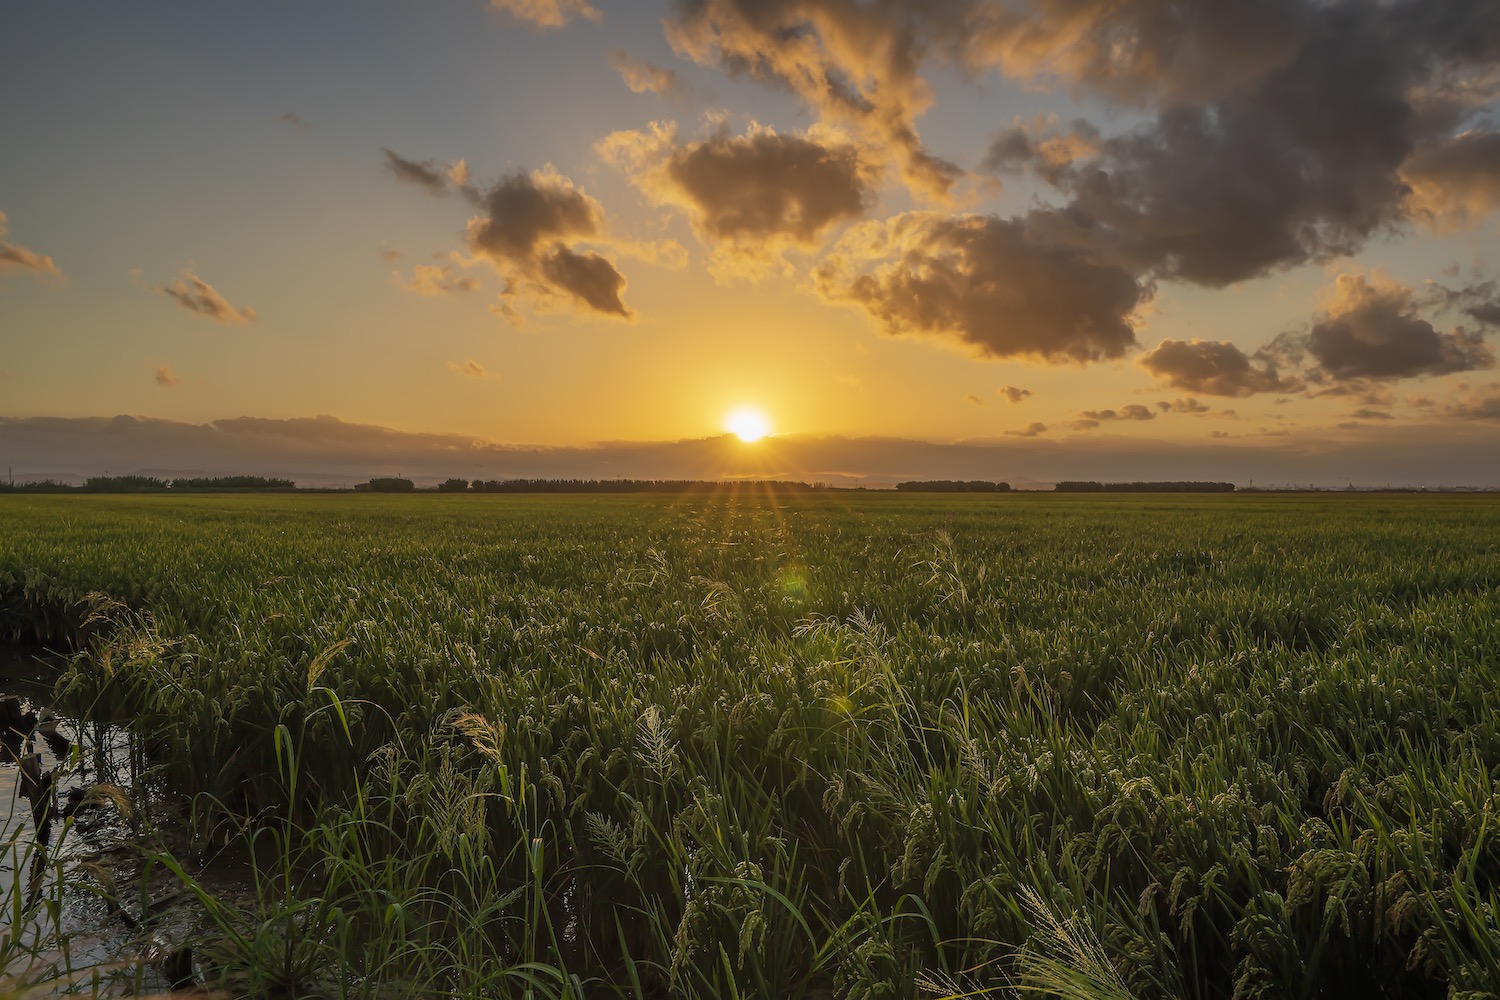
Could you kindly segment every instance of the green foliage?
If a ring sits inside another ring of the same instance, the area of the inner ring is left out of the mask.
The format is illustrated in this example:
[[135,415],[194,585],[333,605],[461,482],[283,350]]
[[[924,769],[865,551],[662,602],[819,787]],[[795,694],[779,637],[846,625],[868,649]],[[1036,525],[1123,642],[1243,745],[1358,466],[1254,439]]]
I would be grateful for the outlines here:
[[192,826],[203,843],[236,831],[267,846],[255,908],[218,913],[211,964],[245,992],[585,996],[1135,996],[1142,997],[1491,996],[1500,976],[1500,505],[1488,497],[876,497],[769,492],[719,496],[481,497],[443,506],[403,497],[5,497],[0,500],[0,613],[82,635],[84,649],[58,687],[66,704],[133,719],[162,779],[193,799]]

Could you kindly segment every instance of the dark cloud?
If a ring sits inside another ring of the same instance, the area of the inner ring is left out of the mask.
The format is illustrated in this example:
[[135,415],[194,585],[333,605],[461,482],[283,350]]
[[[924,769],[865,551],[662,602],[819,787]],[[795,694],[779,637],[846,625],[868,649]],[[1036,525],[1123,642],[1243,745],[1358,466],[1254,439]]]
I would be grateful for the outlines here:
[[1152,294],[1124,269],[1094,262],[1077,250],[1034,240],[1022,222],[975,215],[945,217],[931,213],[907,213],[883,222],[865,224],[850,231],[814,276],[824,298],[859,305],[892,334],[921,333],[953,338],[992,358],[1031,356],[1047,360],[1083,362],[1118,357],[1135,343],[1134,313]]
[[1369,408],[1361,408],[1349,414],[1350,417],[1357,420],[1390,420],[1394,419],[1393,415],[1388,412]]
[[416,161],[405,159],[386,147],[382,151],[388,168],[397,180],[422,187],[435,196],[444,196],[449,193],[450,177],[448,169],[437,167],[432,160]]
[[1217,98],[1245,86],[1289,60],[1315,29],[1308,5],[1300,0],[1114,0],[1108,3],[1085,0],[1014,0],[1004,3],[933,4],[952,22],[961,13],[962,23],[946,30],[963,35],[949,41],[965,62],[975,68],[996,66],[1009,75],[1028,78],[1049,76],[1138,104]]
[[300,131],[307,131],[311,128],[310,124],[293,111],[287,111],[280,116],[279,121],[286,124],[290,125]]
[[946,20],[968,4],[851,3],[846,0],[676,0],[674,14],[667,22],[667,37],[677,52],[701,64],[720,64],[733,74],[774,81],[792,90],[826,122],[852,127],[877,155],[893,163],[911,189],[930,196],[946,196],[962,171],[924,149],[914,123],[932,101],[931,88],[918,71],[936,30],[945,32],[956,26]]
[[1480,333],[1457,328],[1444,334],[1419,315],[1413,291],[1379,275],[1340,274],[1324,315],[1301,341],[1321,373],[1336,380],[1365,379],[1382,380],[1446,374],[1492,367],[1496,359]]
[[1494,281],[1484,281],[1458,289],[1451,289],[1435,283],[1429,283],[1426,300],[1440,311],[1459,310],[1479,325],[1500,328],[1500,291]]
[[1248,356],[1234,343],[1193,339],[1189,341],[1165,340],[1139,358],[1137,363],[1171,387],[1207,395],[1233,397],[1246,396],[1262,392],[1287,391],[1288,383],[1283,381],[1274,365],[1267,359]]
[[526,292],[542,300],[559,293],[586,310],[627,319],[633,315],[621,299],[627,283],[610,260],[593,251],[578,249],[578,243],[608,243],[600,204],[550,167],[528,174],[516,174],[502,180],[480,198],[482,214],[471,219],[468,228],[469,250],[490,260],[507,281],[505,312],[515,318],[509,299]]
[[1117,421],[1145,421],[1155,419],[1157,413],[1141,404],[1128,404],[1117,410],[1111,409],[1083,411],[1080,415],[1081,419],[1096,424],[1100,422]]
[[1021,388],[1010,385],[1006,385],[997,391],[1011,403],[1015,404],[1019,403],[1032,396],[1032,390]]
[[257,317],[253,308],[237,308],[231,305],[217,290],[189,269],[185,269],[167,286],[159,287],[154,290],[174,300],[184,310],[227,325],[241,325],[253,322]]
[[626,281],[609,260],[591,251],[578,252],[559,245],[540,258],[540,272],[553,286],[570,294],[596,312],[628,318],[632,315],[621,299],[626,285]]
[[1046,424],[1041,422],[1032,422],[1024,428],[1005,431],[1004,433],[1010,436],[1031,438],[1036,437],[1046,432],[1048,428]]
[[1435,229],[1446,230],[1461,227],[1500,209],[1500,132],[1489,130],[1468,130],[1448,139],[1435,142],[1419,150],[1403,164],[1401,173],[1410,190],[1411,210]]
[[622,80],[633,93],[653,93],[673,100],[683,100],[690,95],[691,89],[676,72],[633,58],[623,50],[616,49],[608,53],[610,65],[620,74]]
[[1500,134],[1482,130],[1456,131],[1472,112],[1495,100],[1500,83],[1493,71],[1500,45],[1494,5],[1469,0],[1435,6],[1418,0],[1385,4],[1244,0],[1195,3],[1182,0],[1033,0],[986,7],[975,29],[973,46],[1014,74],[1047,73],[1154,109],[1151,119],[1125,134],[1098,141],[1086,125],[1068,131],[1019,125],[997,136],[984,163],[993,170],[1031,170],[1069,197],[1067,205],[1046,215],[1055,234],[1146,273],[1217,287],[1299,264],[1357,252],[1371,235],[1400,225],[1413,215],[1466,221],[1500,208]]
[[1194,398],[1180,398],[1174,401],[1161,401],[1156,405],[1164,412],[1172,412],[1199,415],[1208,413],[1210,408]]
[[764,127],[752,127],[744,136],[718,135],[699,141],[679,144],[674,126],[658,125],[649,131],[616,132],[598,145],[602,156],[630,172],[634,181],[655,201],[684,209],[701,239],[729,255],[763,262],[793,248],[813,249],[833,227],[862,216],[870,200],[870,175],[857,149],[847,142],[823,141],[805,135],[781,134]]
[[[0,276],[15,273],[29,274],[41,278],[62,279],[63,275],[52,257],[34,252],[20,245],[0,240]],[[7,215],[0,211],[0,238],[7,234]]]
[[1466,398],[1442,407],[1443,416],[1464,420],[1500,421],[1500,387],[1491,386],[1487,389],[1473,394]]

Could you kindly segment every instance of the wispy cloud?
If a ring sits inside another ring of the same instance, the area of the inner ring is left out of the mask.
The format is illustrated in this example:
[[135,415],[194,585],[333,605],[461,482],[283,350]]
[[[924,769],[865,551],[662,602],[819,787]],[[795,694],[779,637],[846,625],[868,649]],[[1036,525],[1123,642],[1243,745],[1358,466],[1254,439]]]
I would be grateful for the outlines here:
[[194,273],[191,268],[185,268],[169,285],[160,287],[155,290],[174,301],[182,308],[192,313],[228,325],[241,325],[253,322],[257,317],[253,308],[235,308],[211,285]]
[[488,373],[484,366],[473,360],[467,360],[463,362],[448,361],[446,366],[449,370],[461,375],[481,380],[488,379]]
[[610,64],[620,75],[622,80],[633,93],[652,93],[674,100],[682,100],[688,97],[691,89],[675,71],[656,66],[648,62],[635,59],[623,50],[615,49],[608,54]]
[[[51,256],[32,251],[21,245],[0,240],[0,277],[9,274],[28,274],[38,278],[62,280],[64,275]],[[7,215],[0,211],[0,238],[7,234]]]
[[181,380],[171,366],[165,365],[154,366],[154,380],[157,385],[164,388],[174,388],[180,385]]
[[489,0],[489,8],[507,13],[519,20],[544,28],[561,28],[577,17],[595,21],[601,20],[602,14],[586,0]]

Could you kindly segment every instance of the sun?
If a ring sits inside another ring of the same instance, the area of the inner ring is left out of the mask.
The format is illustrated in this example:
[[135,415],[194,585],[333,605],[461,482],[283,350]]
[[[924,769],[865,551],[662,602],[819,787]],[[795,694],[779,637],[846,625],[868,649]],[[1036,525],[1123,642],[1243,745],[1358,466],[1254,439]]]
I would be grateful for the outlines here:
[[751,443],[758,441],[770,433],[770,424],[768,419],[761,411],[751,408],[740,408],[731,412],[725,419],[725,428],[738,437],[742,442]]

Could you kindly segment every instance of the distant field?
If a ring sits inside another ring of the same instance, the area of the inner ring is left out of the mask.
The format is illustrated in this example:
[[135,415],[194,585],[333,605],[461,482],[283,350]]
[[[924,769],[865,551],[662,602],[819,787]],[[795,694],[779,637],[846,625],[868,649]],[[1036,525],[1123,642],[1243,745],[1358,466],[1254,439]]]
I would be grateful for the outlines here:
[[264,877],[259,906],[225,919],[211,963],[230,984],[358,996],[430,988],[451,994],[907,997],[1026,993],[1125,997],[1494,996],[1500,973],[1500,496],[788,495],[719,496],[0,497],[0,633],[90,645],[58,686],[65,707],[130,720],[202,844],[259,828],[287,862],[280,878]]

